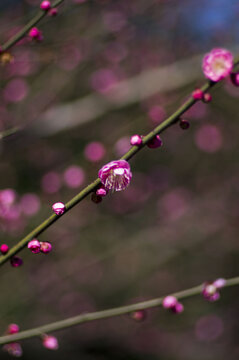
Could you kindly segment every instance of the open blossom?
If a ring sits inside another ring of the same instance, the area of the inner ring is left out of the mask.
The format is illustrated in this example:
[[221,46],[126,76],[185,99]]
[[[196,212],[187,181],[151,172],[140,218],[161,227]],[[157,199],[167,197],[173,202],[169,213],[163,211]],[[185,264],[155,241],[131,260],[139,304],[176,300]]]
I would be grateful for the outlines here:
[[105,187],[107,190],[118,191],[124,190],[129,184],[131,180],[132,176],[130,166],[128,162],[124,160],[115,160],[103,166],[99,171],[98,175],[102,183]]
[[215,82],[216,82],[224,78],[228,75],[229,75],[232,70],[233,66],[233,56],[231,52],[225,49],[219,48],[215,48],[217,49],[213,49],[210,53],[206,54],[203,60],[202,66],[204,74],[207,78]]

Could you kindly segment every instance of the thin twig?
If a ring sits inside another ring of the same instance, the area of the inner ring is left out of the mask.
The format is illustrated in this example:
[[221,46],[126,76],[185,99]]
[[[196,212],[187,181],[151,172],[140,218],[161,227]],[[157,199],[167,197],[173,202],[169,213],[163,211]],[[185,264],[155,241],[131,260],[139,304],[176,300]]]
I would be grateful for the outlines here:
[[[38,23],[47,15],[47,11],[41,10],[39,10],[39,11],[35,17],[26,24],[24,28],[19,31],[18,33],[11,38],[4,44],[1,47],[2,51],[6,51],[9,49],[18,42],[28,33],[30,29],[36,25]],[[56,7],[60,5],[60,4],[64,2],[64,0],[56,0],[52,5],[52,7]]]
[[[92,321],[105,319],[127,314],[140,310],[150,309],[162,305],[163,297],[150,300],[133,304],[110,309],[102,311],[94,312],[90,313],[86,313],[72,317],[66,319],[28,330],[19,332],[20,333],[0,337],[0,344],[4,344],[39,336],[56,331],[62,330],[68,328],[84,323]],[[203,284],[195,287],[172,294],[174,296],[179,300],[191,297],[202,293]],[[239,276],[237,277],[226,280],[225,287],[239,285]]]

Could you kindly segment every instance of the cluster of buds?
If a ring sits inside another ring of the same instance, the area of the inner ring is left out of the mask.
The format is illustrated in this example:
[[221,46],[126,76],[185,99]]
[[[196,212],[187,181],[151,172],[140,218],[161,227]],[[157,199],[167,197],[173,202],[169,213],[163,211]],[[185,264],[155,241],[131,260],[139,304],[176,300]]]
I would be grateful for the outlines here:
[[[21,357],[22,355],[22,350],[21,345],[17,342],[12,342],[14,343],[9,343],[4,345],[3,348],[3,350],[7,352],[11,355],[17,357]],[[6,331],[6,335],[10,335],[15,334],[19,332],[19,326],[16,324],[10,324],[7,329]]]
[[51,243],[47,242],[40,242],[36,239],[32,239],[28,244],[28,248],[32,253],[36,254],[41,252],[45,254],[47,254],[52,251],[52,247]]
[[177,298],[174,296],[168,295],[170,296],[166,296],[163,300],[162,305],[165,309],[171,310],[174,313],[178,314],[183,312],[184,311],[184,307],[182,303],[178,302]]
[[205,103],[208,103],[212,101],[212,97],[211,94],[207,93],[205,93],[200,89],[195,89],[192,93],[192,98],[193,96],[194,100],[201,100]]
[[[13,342],[11,343],[6,344],[3,346],[3,350],[7,352],[11,355],[17,357],[21,357],[23,353],[22,348],[19,342]],[[56,337],[49,335],[43,335],[42,338],[42,345],[46,348],[50,350],[57,350],[59,347],[58,341]],[[7,329],[5,333],[7,335],[11,335],[15,334],[19,332],[19,326],[16,324],[10,324]]]
[[205,299],[211,302],[213,302],[219,299],[220,297],[220,295],[219,290],[225,286],[226,282],[226,280],[222,278],[220,278],[212,282],[207,282],[203,284],[203,287],[202,294]]
[[52,8],[52,7],[51,3],[52,2],[44,0],[46,1],[42,1],[42,3],[40,5],[41,10],[45,11],[46,12],[51,16],[55,16],[59,13],[58,12],[57,8]]
[[[156,148],[161,147],[163,143],[159,135],[155,135],[147,144],[148,147],[153,149]],[[141,135],[136,134],[132,136],[131,135],[130,144],[133,146],[138,146],[138,147],[142,145],[143,140],[143,136]]]

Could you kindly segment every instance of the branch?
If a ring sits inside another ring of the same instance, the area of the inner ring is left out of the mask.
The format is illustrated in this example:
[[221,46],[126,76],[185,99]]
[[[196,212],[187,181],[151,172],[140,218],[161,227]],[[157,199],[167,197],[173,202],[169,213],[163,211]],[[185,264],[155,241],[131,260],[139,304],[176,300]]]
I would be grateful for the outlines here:
[[[84,323],[92,321],[114,317],[131,313],[136,311],[148,309],[160,306],[162,304],[164,297],[161,297],[150,300],[133,304],[97,312],[87,313],[79,315],[59,321],[25,331],[22,331],[16,334],[4,336],[0,337],[0,343],[1,345],[14,342],[25,339],[41,336],[50,332],[57,331],[78,325]],[[200,285],[195,287],[172,294],[174,296],[178,299],[183,299],[191,297],[197,295],[201,294],[204,285]],[[239,276],[226,280],[225,287],[239,285]]]
[[[38,23],[47,15],[47,11],[41,10],[40,10],[35,17],[26,24],[24,28],[6,42],[6,43],[1,46],[2,51],[6,51],[14,45],[24,37],[29,31],[32,27],[33,27]],[[60,5],[65,0],[56,0],[52,5],[52,7],[56,7]]]
[[[72,208],[80,202],[92,192],[102,183],[98,177],[96,180],[86,187],[73,198],[64,205],[66,209],[63,215],[59,216],[60,215],[53,214],[49,217],[15,245],[16,246],[12,247],[6,255],[0,257],[0,266],[7,262],[11,257],[18,253],[27,245],[30,240],[37,237],[42,233],[49,227],[58,220]],[[134,146],[126,153],[120,159],[129,160],[141,150],[145,147],[148,142],[153,139],[156,135],[161,133],[169,127],[178,122],[181,115],[182,115],[197,102],[191,95],[188,100],[176,110],[173,114],[160,124],[153,130],[146,135],[143,139],[142,145],[140,147]],[[213,82],[209,81],[201,87],[202,92],[206,92],[212,88],[220,82]],[[239,61],[239,58],[235,60],[234,66],[238,65]]]

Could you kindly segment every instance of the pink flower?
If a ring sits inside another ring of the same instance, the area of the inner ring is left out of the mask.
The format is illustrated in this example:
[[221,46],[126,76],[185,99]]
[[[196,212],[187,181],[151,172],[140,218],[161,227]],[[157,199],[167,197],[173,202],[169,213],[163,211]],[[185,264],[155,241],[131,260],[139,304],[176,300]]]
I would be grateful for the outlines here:
[[124,190],[129,184],[131,180],[132,176],[130,166],[128,162],[124,160],[115,160],[103,166],[99,171],[98,175],[102,183],[105,187],[107,190],[118,191]]
[[210,53],[206,54],[203,60],[202,66],[203,70],[205,76],[212,81],[216,82],[224,78],[228,75],[229,75],[232,70],[233,66],[233,56],[231,52],[225,49],[217,48],[213,49]]
[[53,350],[57,350],[59,347],[57,338],[53,336],[49,336],[47,335],[43,337],[43,346],[48,349]]
[[[22,349],[20,344],[16,342],[12,342],[14,343],[9,343],[3,346],[3,350],[8,352],[11,355],[17,357],[21,357],[22,355]],[[9,335],[18,333],[19,331],[19,326],[16,324],[10,324],[7,329],[6,334],[10,334]]]

